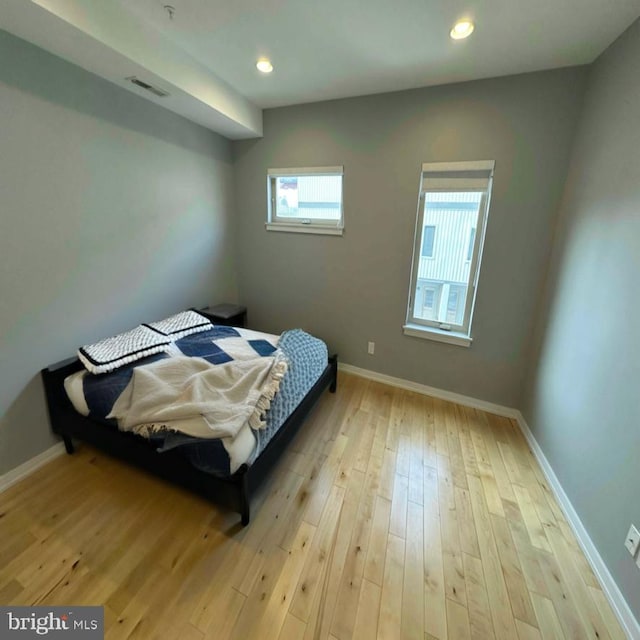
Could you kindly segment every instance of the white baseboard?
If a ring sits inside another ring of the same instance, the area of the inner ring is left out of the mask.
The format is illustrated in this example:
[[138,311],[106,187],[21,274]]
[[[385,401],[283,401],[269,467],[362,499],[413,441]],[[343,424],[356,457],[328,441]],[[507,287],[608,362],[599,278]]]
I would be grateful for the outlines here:
[[635,618],[630,608],[593,543],[546,457],[533,435],[522,414],[519,410],[487,402],[470,397],[372,371],[347,364],[339,363],[339,370],[390,385],[474,408],[498,415],[515,419],[537,460],[559,504],[617,617],[630,640],[640,640],[640,624]]
[[506,417],[517,419],[519,411],[515,409],[481,400],[467,396],[395,377],[361,368],[348,364],[339,362],[338,366],[339,370],[392,386],[401,388],[455,403],[466,406],[482,410],[486,412]]
[[622,626],[630,640],[640,640],[640,623],[635,618],[633,613],[606,566],[551,466],[535,438],[522,414],[518,410],[517,422],[536,458],[559,504],[599,582]]
[[60,442],[8,472],[0,476],[0,493],[6,490],[10,487],[34,472],[43,465],[65,452],[65,448],[64,443]]

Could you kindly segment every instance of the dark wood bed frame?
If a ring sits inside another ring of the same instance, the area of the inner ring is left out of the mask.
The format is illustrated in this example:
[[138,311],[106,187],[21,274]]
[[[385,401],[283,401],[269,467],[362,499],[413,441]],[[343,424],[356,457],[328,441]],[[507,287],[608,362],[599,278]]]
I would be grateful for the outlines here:
[[250,521],[250,502],[253,492],[261,484],[326,388],[335,393],[337,382],[337,356],[333,354],[321,376],[250,467],[244,464],[231,476],[223,478],[198,470],[178,451],[170,450],[160,454],[146,439],[131,433],[122,432],[110,426],[83,416],[75,411],[64,389],[64,378],[84,367],[76,358],[51,365],[41,371],[52,430],[63,438],[67,453],[74,453],[73,438],[83,440],[116,457],[199,494],[210,500],[239,512],[243,526]]

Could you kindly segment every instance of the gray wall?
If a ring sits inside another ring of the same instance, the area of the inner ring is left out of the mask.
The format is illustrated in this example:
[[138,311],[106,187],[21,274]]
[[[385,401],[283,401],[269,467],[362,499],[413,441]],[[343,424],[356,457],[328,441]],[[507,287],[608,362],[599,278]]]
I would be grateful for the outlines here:
[[640,24],[638,20],[596,63],[591,70],[583,115],[573,152],[542,312],[539,319],[531,370],[528,376],[523,414],[601,555],[636,616],[640,621],[640,573],[623,545],[631,521],[640,527],[640,337],[637,327],[640,314],[640,82],[637,65],[640,58]]
[[[240,289],[242,301],[248,305],[251,324],[274,331],[298,325],[325,338],[343,362],[508,406],[518,406],[535,305],[546,264],[553,221],[564,182],[575,125],[582,102],[586,67],[562,70],[269,110],[264,113],[264,139],[234,143]],[[405,318],[421,163],[427,161],[478,160],[496,160],[495,180],[473,329],[474,345],[465,348],[404,336],[401,328]],[[345,236],[335,237],[265,232],[267,168],[344,164]],[[367,355],[368,340],[376,341],[376,355]]]
[[0,30],[0,381],[0,475],[44,450],[55,441],[49,433],[38,370],[44,366],[73,354],[79,345],[191,306],[224,300],[234,301],[237,297],[231,213],[233,208],[231,143],[214,134]]

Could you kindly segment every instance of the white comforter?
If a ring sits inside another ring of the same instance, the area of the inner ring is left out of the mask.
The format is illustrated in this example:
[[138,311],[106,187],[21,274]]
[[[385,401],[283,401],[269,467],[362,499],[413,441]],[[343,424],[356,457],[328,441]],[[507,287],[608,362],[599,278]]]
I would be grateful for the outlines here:
[[246,424],[255,429],[265,426],[262,418],[278,388],[287,368],[287,362],[279,350],[272,356],[254,358],[213,365],[201,358],[187,357],[173,357],[136,368],[131,380],[114,405],[108,417],[116,419],[120,429],[148,436],[151,432],[170,429],[201,438],[235,438]]

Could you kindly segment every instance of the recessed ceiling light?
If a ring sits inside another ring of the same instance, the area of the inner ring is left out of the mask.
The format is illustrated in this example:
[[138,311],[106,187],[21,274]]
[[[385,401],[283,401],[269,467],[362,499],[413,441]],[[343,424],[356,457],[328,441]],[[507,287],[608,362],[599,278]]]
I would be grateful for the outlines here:
[[267,58],[262,58],[257,61],[256,65],[257,69],[263,73],[271,73],[273,70],[273,65]]
[[450,32],[450,37],[455,40],[467,38],[474,30],[474,26],[473,22],[467,20],[463,20],[456,23]]

